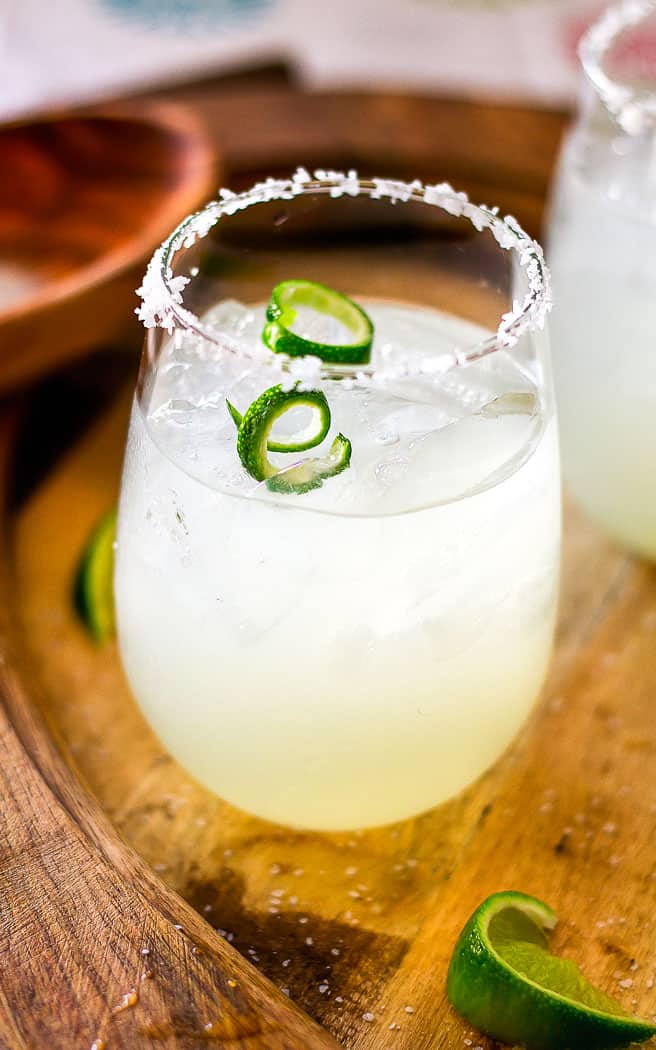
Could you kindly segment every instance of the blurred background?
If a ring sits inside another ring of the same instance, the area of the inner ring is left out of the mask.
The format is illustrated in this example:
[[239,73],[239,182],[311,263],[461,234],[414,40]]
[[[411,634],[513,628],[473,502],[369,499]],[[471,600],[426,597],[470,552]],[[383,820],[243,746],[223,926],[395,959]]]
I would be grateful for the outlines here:
[[[110,345],[136,349],[142,336],[134,315],[135,291],[151,252],[185,215],[226,185],[239,189],[261,175],[288,174],[294,167],[359,168],[363,173],[452,182],[476,199],[515,214],[534,236],[539,234],[561,136],[575,109],[580,79],[576,50],[579,37],[604,5],[593,0],[257,0],[18,0],[1,0],[0,17],[0,392],[12,390],[89,351]],[[641,46],[656,49],[656,34],[641,35]]]
[[54,5],[38,0],[4,0],[0,17],[1,78],[0,115],[6,119],[48,107],[93,100],[153,85],[224,72],[275,60],[285,61],[307,87],[378,86],[491,95],[500,98],[519,98],[545,105],[569,105],[575,97],[577,78],[575,50],[580,33],[600,9],[599,0],[332,0],[324,3],[317,0],[60,0]]

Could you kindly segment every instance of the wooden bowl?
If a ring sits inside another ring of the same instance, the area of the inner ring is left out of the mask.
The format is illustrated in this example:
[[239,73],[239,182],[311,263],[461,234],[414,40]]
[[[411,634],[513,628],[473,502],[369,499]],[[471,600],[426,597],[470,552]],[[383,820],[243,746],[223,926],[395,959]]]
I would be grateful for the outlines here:
[[207,138],[202,121],[190,109],[177,105],[159,103],[127,105],[82,115],[9,126],[0,131],[0,393],[84,352],[137,332],[134,293],[149,255],[173,227],[210,193],[216,177],[214,151]]

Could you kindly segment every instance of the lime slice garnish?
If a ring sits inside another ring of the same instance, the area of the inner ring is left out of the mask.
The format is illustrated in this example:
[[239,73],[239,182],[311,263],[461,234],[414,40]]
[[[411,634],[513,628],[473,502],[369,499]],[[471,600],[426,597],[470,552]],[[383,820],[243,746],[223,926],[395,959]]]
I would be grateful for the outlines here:
[[[315,447],[323,441],[330,428],[331,416],[328,404],[323,394],[319,394],[316,401],[314,392],[310,401],[297,401],[293,404],[288,403],[271,419],[271,427],[279,417],[290,409],[299,405],[311,409],[312,415],[310,420],[304,429],[290,438],[274,440],[267,437],[267,451],[286,453],[305,451]],[[227,399],[226,404],[230,415],[239,430],[243,416]]]
[[94,529],[86,544],[79,562],[74,583],[74,602],[76,610],[82,622],[97,642],[103,642],[114,636],[115,630],[115,616],[113,583],[114,561],[114,545],[116,534],[116,511],[112,510],[105,515]]
[[332,477],[347,469],[350,463],[352,449],[350,441],[340,433],[336,436],[326,457],[309,459],[295,466],[289,468],[267,479],[266,484],[271,491],[282,493],[294,493],[299,494],[320,487],[327,478]]
[[[326,457],[308,459],[281,472],[268,458],[267,451],[294,452],[316,447],[327,435],[331,422],[330,408],[324,394],[318,390],[301,391],[296,387],[286,391],[279,384],[265,391],[254,400],[242,417],[229,402],[228,409],[235,423],[238,418],[237,448],[242,464],[251,476],[259,481],[266,481],[270,490],[288,493],[302,493],[321,486],[325,479],[336,475],[349,466],[351,453],[351,443],[341,433],[336,437]],[[312,409],[313,419],[302,435],[297,435],[286,442],[270,440],[270,433],[276,421],[287,412],[299,406]]]
[[[341,364],[360,364],[369,362],[375,327],[366,312],[351,299],[339,292],[320,283],[299,279],[280,282],[273,289],[266,313],[267,321],[262,333],[262,340],[270,350],[292,356],[316,356],[328,363]],[[340,322],[353,336],[348,343],[326,343],[303,337],[290,329],[297,317],[297,307],[306,307]]]
[[656,1033],[656,1026],[628,1014],[620,1004],[590,983],[574,962],[554,956],[549,951],[546,933],[555,927],[558,918],[544,902],[518,892],[509,891],[492,895],[474,912],[461,933],[449,967],[447,990],[449,1001],[472,1025],[493,1038],[533,1050],[609,1050],[644,1041]]

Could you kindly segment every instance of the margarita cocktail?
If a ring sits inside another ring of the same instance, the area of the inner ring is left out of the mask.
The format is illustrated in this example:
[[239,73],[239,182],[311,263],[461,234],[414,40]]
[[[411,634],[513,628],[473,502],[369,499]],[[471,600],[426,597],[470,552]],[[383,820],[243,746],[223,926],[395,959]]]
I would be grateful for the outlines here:
[[656,3],[634,2],[612,8],[584,39],[581,52],[588,80],[595,88],[565,146],[555,189],[549,241],[556,303],[552,320],[556,378],[565,477],[576,498],[603,528],[637,553],[656,559],[656,486],[651,482],[656,468],[656,357],[652,349],[656,318],[656,170],[654,165],[656,94],[613,78],[606,68],[631,23],[639,23],[656,10]]
[[175,234],[154,260],[144,285],[143,318],[152,325],[132,415],[121,499],[115,580],[121,656],[134,694],[165,745],[199,779],[227,800],[257,815],[296,826],[336,829],[378,824],[410,816],[452,796],[491,765],[513,738],[539,693],[550,653],[557,593],[560,523],[559,465],[544,325],[549,290],[539,248],[514,224],[470,205],[446,186],[428,187],[302,171],[292,180],[263,184],[236,199],[229,195]]

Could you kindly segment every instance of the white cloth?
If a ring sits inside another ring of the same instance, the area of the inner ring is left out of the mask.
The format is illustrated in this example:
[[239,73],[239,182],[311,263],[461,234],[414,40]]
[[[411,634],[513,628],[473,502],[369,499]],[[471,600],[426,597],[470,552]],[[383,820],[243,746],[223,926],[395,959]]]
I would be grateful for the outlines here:
[[152,84],[172,82],[206,73],[226,71],[249,62],[285,56],[294,62],[310,87],[381,86],[529,100],[549,105],[573,102],[579,77],[574,47],[582,29],[600,9],[599,0],[0,0],[0,120],[48,108],[108,97]]

